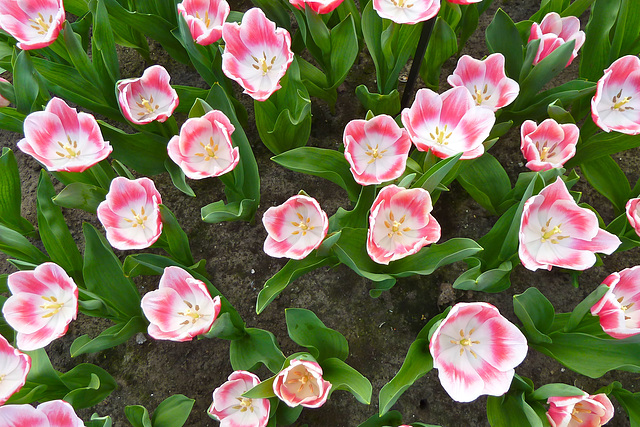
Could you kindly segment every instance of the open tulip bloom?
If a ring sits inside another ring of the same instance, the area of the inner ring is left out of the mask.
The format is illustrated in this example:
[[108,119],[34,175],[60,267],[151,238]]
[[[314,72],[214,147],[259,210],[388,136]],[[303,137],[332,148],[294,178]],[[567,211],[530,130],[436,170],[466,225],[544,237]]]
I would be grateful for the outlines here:
[[266,427],[269,421],[270,401],[267,399],[253,399],[241,396],[246,392],[261,383],[258,376],[250,372],[238,370],[234,372],[228,377],[228,381],[223,384],[214,390],[213,395],[213,401],[208,410],[209,415],[220,422],[220,427]]
[[106,238],[114,248],[122,250],[147,248],[157,241],[162,231],[162,225],[159,206],[162,202],[161,197],[153,182],[147,178],[140,178],[134,181],[123,177],[117,177],[112,181],[105,200],[101,202],[97,209],[98,218],[106,230]]
[[291,4],[297,8],[302,10],[308,7],[312,9],[315,13],[320,14],[326,14],[331,12],[341,4],[345,0],[289,0],[290,4]]
[[625,209],[627,218],[630,224],[634,229],[636,233],[640,237],[640,198],[634,198],[629,200],[626,204],[626,208]]
[[17,404],[7,405],[0,407],[0,425],[10,427],[85,427],[84,423],[76,414],[72,406],[68,403],[62,400],[55,400],[42,403],[35,408],[28,404]]
[[134,124],[141,125],[155,121],[164,122],[172,115],[179,103],[177,92],[169,85],[170,77],[166,69],[158,64],[144,70],[142,77],[120,80],[117,84],[118,100],[121,111],[125,118]]
[[604,76],[597,81],[596,93],[591,102],[591,110],[594,123],[603,130],[607,132],[614,131],[632,135],[640,134],[640,57],[629,55],[621,58],[612,63],[610,67],[604,70]]
[[169,156],[183,171],[188,178],[197,179],[220,176],[234,169],[239,161],[239,149],[232,146],[231,135],[235,129],[225,114],[220,111],[213,110],[201,117],[188,119],[181,128],[179,136],[174,136],[169,142],[167,147]]
[[548,420],[552,427],[599,427],[607,423],[614,416],[614,408],[609,398],[603,393],[596,395],[589,395],[585,393],[581,396],[553,396],[548,398],[547,402],[550,406],[546,414]]
[[463,152],[462,159],[472,159],[481,156],[484,152],[483,142],[488,136],[495,122],[495,115],[491,110],[477,106],[471,94],[463,87],[455,87],[439,95],[429,89],[421,89],[417,92],[415,100],[410,108],[405,108],[402,112],[402,122],[409,133],[411,139],[419,151],[431,151],[440,158],[447,158]]
[[273,385],[273,390],[277,397],[287,405],[291,407],[301,406],[309,408],[317,408],[322,406],[327,400],[332,384],[322,378],[323,371],[320,365],[316,361],[297,359],[292,359],[289,366],[276,375]]
[[511,104],[517,97],[519,93],[519,86],[516,81],[507,77],[505,73],[504,62],[505,60],[503,55],[499,53],[495,53],[482,60],[477,60],[467,55],[463,55],[459,60],[453,74],[447,78],[448,83],[454,87],[464,87],[469,91],[473,98],[476,105],[487,108],[494,112],[501,108]]
[[12,347],[4,337],[0,335],[0,405],[4,404],[12,395],[21,389],[24,385],[31,366],[31,358],[27,355]]
[[222,36],[222,26],[230,12],[230,7],[226,0],[185,0],[176,6],[179,14],[183,16],[189,28],[191,35],[196,43],[202,45],[209,45],[219,40]]
[[392,117],[385,115],[380,115],[368,120],[351,120],[345,128],[343,139],[345,149],[344,153],[356,182],[362,185],[378,184],[395,179],[401,176],[405,170],[408,154],[412,144],[407,132],[396,124]]
[[257,8],[252,8],[245,13],[241,24],[233,23],[225,23],[223,27],[223,37],[225,44],[225,48],[222,58],[222,69],[225,75],[242,86],[245,93],[258,101],[263,101],[269,98],[273,92],[281,88],[279,81],[285,74],[294,58],[294,54],[291,50],[291,37],[287,30],[276,27],[275,23],[266,18],[264,12]]
[[526,120],[521,127],[521,150],[527,161],[526,167],[533,171],[542,171],[562,167],[564,163],[574,156],[576,151],[576,146],[579,136],[579,128],[573,123],[561,124],[552,119],[546,119],[539,125],[530,120]]
[[575,40],[573,52],[566,66],[569,66],[584,43],[586,38],[584,32],[580,30],[580,22],[578,18],[574,16],[569,16],[562,18],[557,12],[551,12],[544,17],[540,24],[534,22],[531,27],[529,41],[540,39],[540,44],[533,62],[535,66],[552,52],[565,43]]
[[373,0],[373,7],[380,17],[391,20],[399,24],[414,24],[428,20],[437,15],[440,9],[440,0]]
[[20,271],[10,274],[7,281],[8,288],[12,294],[4,305],[2,311],[6,321],[17,333],[17,346],[22,350],[35,350],[44,347],[67,332],[69,323],[76,318],[78,307],[78,289],[75,283],[60,266],[51,262],[41,264],[32,271]]
[[147,293],[142,299],[141,304],[144,314],[150,322],[148,329],[149,335],[156,339],[178,341],[189,341],[198,335],[209,332],[221,309],[221,300],[219,296],[212,298],[204,282],[194,278],[186,271],[178,267],[171,266],[165,268],[157,290]]
[[500,396],[508,391],[515,372],[514,368],[524,360],[528,348],[526,338],[519,329],[500,314],[497,308],[487,303],[477,302],[475,303],[459,303],[454,306],[432,335],[429,347],[433,360],[433,366],[437,369],[440,382],[447,393],[455,400],[461,402],[471,402],[481,395]]
[[75,108],[69,107],[62,99],[54,97],[49,102],[44,111],[40,111],[29,114],[24,121],[24,130],[25,138],[16,143],[19,149],[42,163],[49,171],[82,172],[106,158],[112,151],[110,144],[103,139],[99,126],[93,115],[82,112],[78,113]]
[[640,334],[640,265],[613,273],[604,280],[603,284],[608,285],[609,289],[605,295],[591,309],[591,314],[599,316],[600,323],[604,331],[609,335],[617,339],[621,339]]
[[528,199],[525,203],[523,210],[519,235],[519,256],[522,263],[527,269],[534,271],[540,268],[551,270],[553,266],[576,270],[584,270],[593,266],[596,261],[595,252],[610,254],[614,252],[622,242],[618,237],[600,228],[595,213],[577,205],[559,176],[556,181],[543,189],[539,194]]
[[65,20],[65,13],[62,0],[18,1],[0,1],[0,27],[18,41],[17,46],[22,50],[40,49],[48,46],[55,41]]

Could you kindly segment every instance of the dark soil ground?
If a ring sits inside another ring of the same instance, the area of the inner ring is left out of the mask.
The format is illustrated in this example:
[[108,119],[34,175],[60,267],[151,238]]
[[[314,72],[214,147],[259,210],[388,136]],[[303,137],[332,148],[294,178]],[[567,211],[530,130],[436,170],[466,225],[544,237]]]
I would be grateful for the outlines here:
[[[153,177],[166,205],[176,214],[188,236],[196,259],[205,258],[212,282],[238,310],[248,326],[266,329],[275,334],[285,355],[301,350],[287,336],[283,309],[290,307],[301,307],[314,311],[326,325],[341,332],[349,340],[350,354],[347,362],[366,376],[374,387],[373,403],[369,406],[361,405],[348,393],[338,390],[321,409],[305,409],[296,425],[354,427],[377,412],[377,394],[399,369],[410,344],[427,320],[458,301],[487,301],[497,306],[503,315],[517,324],[512,305],[512,297],[532,286],[538,287],[551,301],[558,312],[569,312],[610,273],[640,264],[638,249],[605,257],[603,266],[590,269],[581,276],[579,289],[572,287],[570,275],[555,270],[531,272],[518,265],[512,276],[512,288],[498,295],[454,290],[450,285],[466,268],[460,263],[438,270],[432,276],[403,279],[390,291],[373,300],[369,295],[370,283],[343,266],[315,271],[297,280],[259,316],[255,313],[256,298],[265,281],[285,265],[285,260],[271,258],[263,253],[262,247],[266,233],[259,219],[265,210],[284,201],[301,190],[316,198],[329,216],[340,206],[348,207],[348,200],[343,190],[327,181],[288,171],[270,161],[270,154],[260,142],[255,127],[246,130],[258,161],[261,179],[261,203],[255,224],[241,223],[206,224],[200,220],[200,207],[224,197],[222,185],[217,179],[190,182],[198,197],[192,200],[174,188],[166,175]],[[73,339],[82,334],[98,335],[109,323],[79,314],[66,336],[49,345],[48,351],[55,368],[65,372],[80,362],[91,362],[104,368],[114,376],[120,386],[104,402],[80,414],[87,420],[93,411],[113,417],[116,426],[125,426],[124,406],[134,404],[144,405],[151,411],[163,400],[173,394],[181,393],[196,400],[187,426],[217,426],[206,414],[214,388],[223,383],[232,371],[228,358],[229,342],[209,338],[187,343],[136,339],[101,353],[70,358],[68,349]],[[487,426],[484,396],[467,405],[453,402],[440,385],[435,370],[418,380],[393,407],[401,412],[405,423],[420,422],[450,426]],[[363,53],[340,91],[335,115],[321,100],[313,100],[313,128],[309,145],[337,149],[342,143],[342,131],[349,120],[365,117],[365,112],[354,96],[355,86],[365,82],[373,89],[374,70],[371,60]],[[454,183],[450,192],[442,195],[433,213],[442,226],[443,241],[453,237],[479,238],[489,230],[495,220]],[[637,392],[638,375],[616,372],[599,379],[590,379],[567,370],[550,358],[530,350],[528,357],[515,371],[520,375],[532,378],[537,386],[553,382],[572,384],[592,393],[616,379],[628,390]],[[504,1],[496,0],[463,52],[479,59],[488,53],[484,41],[484,30],[498,7],[504,8],[515,22],[526,19],[536,12],[540,4],[538,0]],[[5,132],[0,135],[0,144],[16,150],[23,184],[24,215],[35,224],[35,196],[40,164],[15,149],[15,143],[23,136]],[[504,136],[491,150],[508,171],[512,179],[525,170],[517,130]],[[205,85],[194,71],[176,63],[157,50],[152,60],[167,66],[174,84]],[[121,64],[123,78],[140,75],[148,65],[135,53],[124,51]],[[583,201],[598,207],[607,223],[613,217],[609,203],[581,181],[578,188],[584,191]],[[75,211],[64,211],[77,242],[82,242],[81,223],[87,221],[102,229],[95,216]],[[619,159],[633,184],[639,172],[637,153]],[[157,288],[157,278],[136,278],[142,294]],[[629,422],[622,408],[616,407],[617,416],[608,424],[612,426],[628,426]],[[245,10],[251,2],[230,1],[233,10]],[[574,65],[560,76],[567,80],[574,77],[577,69]],[[443,68],[442,77],[450,74],[456,63],[451,60]],[[9,263],[3,262],[0,272],[13,272]],[[238,94],[246,105],[251,105],[249,96]],[[263,378],[270,376],[266,370],[258,373]],[[443,79],[441,90],[448,88]]]

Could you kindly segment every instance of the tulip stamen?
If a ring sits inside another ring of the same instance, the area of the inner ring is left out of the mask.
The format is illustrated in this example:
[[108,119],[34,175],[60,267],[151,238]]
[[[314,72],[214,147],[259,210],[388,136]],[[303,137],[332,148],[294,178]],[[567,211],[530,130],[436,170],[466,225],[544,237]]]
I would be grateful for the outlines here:
[[570,236],[557,236],[562,232],[560,228],[562,225],[561,223],[551,229],[549,229],[552,218],[550,218],[547,222],[545,226],[541,227],[541,232],[543,233],[541,237],[541,242],[544,243],[549,240],[553,244],[557,244],[561,240],[568,238]]
[[256,62],[256,64],[252,64],[253,68],[257,70],[261,70],[264,77],[272,69],[274,64],[276,60],[276,56],[273,56],[269,62],[267,58],[266,52],[263,51],[263,58],[258,58],[252,55],[252,59]]
[[58,145],[63,149],[67,153],[55,151],[58,156],[70,159],[78,157],[81,153],[81,151],[77,149],[78,144],[77,141],[72,141],[70,137],[71,136],[67,136],[68,143],[64,143],[57,140]]
[[205,151],[202,153],[196,153],[193,155],[200,157],[204,157],[204,161],[209,161],[212,159],[218,159],[217,152],[219,148],[219,144],[215,144],[211,136],[209,142],[206,146],[204,143],[200,142],[200,144]]
[[627,110],[633,110],[634,108],[629,106],[625,107],[624,106],[633,98],[630,96],[628,96],[621,99],[622,95],[622,88],[619,93],[612,98],[613,105],[611,107],[612,110],[624,111]]
[[49,14],[48,24],[45,20],[42,13],[38,12],[38,16],[34,19],[28,19],[36,25],[31,25],[31,29],[32,28],[39,31],[36,32],[41,35],[46,35],[53,21],[53,16]]
[[446,133],[448,125],[444,125],[444,127],[442,131],[441,132],[438,126],[436,126],[435,131],[435,135],[432,133],[429,134],[434,141],[435,142],[442,145],[448,145],[448,139],[452,134],[452,132]]
[[152,113],[159,108],[159,105],[153,105],[154,100],[152,95],[148,100],[141,95],[139,95],[141,100],[140,102],[136,102],[136,103],[140,108],[144,108],[147,112],[139,112],[138,114],[139,116],[143,116],[146,114],[150,114]]
[[486,95],[488,90],[488,86],[489,85],[485,84],[482,90],[482,91],[478,89],[476,85],[474,85],[474,91],[475,95],[473,97],[476,102],[476,105],[481,105],[483,101],[486,101],[490,99],[492,95],[491,94],[487,95]]
[[311,218],[309,217],[305,219],[303,215],[298,212],[296,213],[301,222],[296,222],[294,221],[290,223],[295,227],[299,227],[301,230],[297,230],[291,233],[295,235],[299,234],[302,230],[302,235],[304,236],[308,233],[306,232],[312,230],[316,227],[314,226],[310,226],[310,224]]
[[365,151],[365,154],[371,157],[373,157],[368,161],[368,165],[374,162],[378,159],[384,157],[381,155],[388,151],[389,150],[383,150],[379,151],[379,147],[377,143],[374,149],[368,144],[367,143],[367,147],[369,151]]
[[177,313],[178,315],[183,316],[190,318],[191,319],[187,319],[181,323],[182,325],[195,324],[199,318],[203,317],[199,312],[200,308],[198,304],[194,305],[186,300],[182,300],[188,308],[186,311]]
[[465,333],[464,329],[460,329],[459,333],[460,335],[460,340],[455,340],[451,339],[450,342],[452,344],[460,345],[460,357],[464,354],[465,350],[468,350],[471,355],[475,358],[477,358],[477,355],[471,348],[473,344],[480,344],[480,341],[471,339],[471,335],[475,332],[475,327],[469,330],[468,334]]
[[233,406],[232,408],[236,410],[240,410],[240,412],[245,412],[248,410],[253,413],[254,409],[252,403],[252,399],[243,397],[237,397],[236,399],[241,403],[238,405]]
[[144,206],[142,206],[140,211],[140,215],[138,215],[132,207],[131,211],[134,218],[133,220],[132,220],[128,218],[123,218],[125,221],[131,223],[133,228],[137,227],[139,225],[145,230],[145,226],[144,222],[145,222],[149,216],[145,215],[145,211]]
[[53,316],[59,312],[64,306],[64,302],[59,302],[55,296],[46,297],[48,296],[42,296],[41,298],[48,302],[39,307],[45,310],[53,310],[48,313],[42,316],[44,318],[48,318]]
[[202,19],[197,11],[195,13],[196,18],[204,22],[205,25],[208,29],[210,26],[211,21],[210,19],[208,10],[206,10],[204,16],[204,20]]
[[395,6],[403,8],[402,7],[410,8],[415,4],[411,3],[412,4],[405,3],[408,1],[406,0],[391,0],[391,1]]
[[402,225],[406,219],[406,215],[404,215],[396,222],[395,217],[391,210],[389,213],[389,218],[390,222],[386,220],[384,222],[385,227],[389,230],[387,234],[388,237],[391,238],[395,235],[400,236],[405,232],[411,231],[411,227],[405,227],[401,229]]

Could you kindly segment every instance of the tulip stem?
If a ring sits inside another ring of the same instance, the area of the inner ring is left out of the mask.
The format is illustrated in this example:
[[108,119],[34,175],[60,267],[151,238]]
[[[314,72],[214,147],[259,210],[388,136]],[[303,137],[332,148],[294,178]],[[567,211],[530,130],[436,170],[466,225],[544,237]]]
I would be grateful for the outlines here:
[[423,60],[426,53],[427,48],[437,17],[433,17],[424,23],[423,26],[418,44],[415,53],[410,71],[404,90],[401,103],[401,107],[404,108],[408,106],[409,98],[412,94],[419,72]]

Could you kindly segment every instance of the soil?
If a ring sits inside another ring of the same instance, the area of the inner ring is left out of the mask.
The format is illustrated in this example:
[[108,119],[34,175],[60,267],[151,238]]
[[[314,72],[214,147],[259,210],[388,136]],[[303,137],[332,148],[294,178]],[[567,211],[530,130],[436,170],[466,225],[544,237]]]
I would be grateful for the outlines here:
[[[269,257],[261,250],[266,234],[260,220],[264,211],[303,189],[318,200],[328,216],[349,203],[344,191],[330,182],[286,170],[270,160],[271,153],[261,144],[251,116],[246,131],[257,159],[261,178],[261,204],[254,224],[236,222],[211,225],[200,221],[200,207],[224,197],[220,180],[189,181],[198,197],[192,200],[174,188],[167,175],[153,177],[166,205],[175,213],[190,240],[195,260],[204,258],[212,282],[236,308],[248,325],[274,332],[285,355],[302,350],[287,337],[284,308],[299,307],[314,311],[326,325],[344,334],[351,348],[347,362],[366,376],[374,386],[371,406],[360,405],[348,392],[337,391],[321,409],[305,409],[295,425],[355,427],[377,412],[377,392],[398,372],[408,348],[426,322],[448,306],[461,301],[487,301],[497,306],[502,314],[517,324],[511,297],[534,285],[551,300],[557,312],[569,312],[611,272],[640,264],[639,249],[603,257],[604,265],[587,270],[580,278],[580,288],[573,288],[569,274],[554,270],[533,273],[519,266],[513,271],[511,289],[495,295],[453,289],[451,284],[465,269],[463,262],[437,270],[433,275],[399,280],[395,288],[376,299],[369,297],[370,283],[345,267],[313,271],[294,282],[260,316],[255,313],[255,300],[265,281],[283,266],[286,261]],[[112,417],[116,426],[128,425],[123,407],[134,404],[144,405],[150,412],[167,397],[178,392],[196,400],[186,426],[218,426],[206,413],[214,389],[224,382],[232,370],[228,359],[229,341],[207,338],[182,344],[138,336],[119,346],[99,353],[71,358],[68,349],[74,338],[87,333],[94,337],[110,323],[79,314],[66,336],[49,345],[48,352],[55,368],[63,372],[84,361],[106,368],[120,385],[108,398],[94,408],[79,412],[86,421],[93,412]],[[465,405],[453,402],[440,386],[435,369],[416,382],[393,406],[402,413],[404,423],[420,422],[447,426],[487,426],[485,396]],[[375,75],[371,61],[363,53],[340,91],[334,115],[323,101],[313,99],[313,127],[309,145],[336,149],[341,145],[343,128],[348,121],[366,116],[354,95],[355,87],[364,82],[372,88]],[[440,198],[433,213],[443,227],[442,241],[455,237],[480,238],[496,221],[455,183]],[[637,391],[638,375],[618,371],[595,380],[571,372],[549,358],[532,350],[515,372],[532,379],[537,386],[558,381],[577,386],[591,393],[617,379],[631,392]],[[463,52],[479,59],[488,53],[484,40],[484,31],[498,7],[503,7],[516,23],[529,17],[539,9],[538,0],[496,1],[481,19],[479,27]],[[13,148],[18,159],[23,187],[23,215],[35,224],[35,196],[40,164],[14,147],[21,135],[5,132],[0,135],[0,145]],[[507,169],[514,183],[517,174],[525,171],[517,129],[504,136],[491,151]],[[176,63],[159,49],[153,49],[153,61],[168,68],[173,84],[205,85],[194,70]],[[76,241],[82,246],[81,224],[84,220],[102,229],[95,216],[78,211],[64,210]],[[148,65],[136,53],[124,50],[121,63],[123,77],[139,76]],[[578,185],[586,202],[601,209],[606,222],[613,218],[609,203],[582,181]],[[620,159],[633,184],[640,170],[635,154]],[[134,279],[142,294],[156,288],[158,277]],[[622,408],[616,407],[616,415],[609,426],[629,426],[629,422]],[[456,63],[452,58],[443,66],[442,76],[450,75]],[[230,1],[233,10],[246,10],[250,2]],[[576,75],[576,65],[560,76],[567,80]],[[238,90],[238,97],[249,107],[253,102]],[[13,267],[3,261],[0,272],[13,272]],[[271,375],[265,370],[258,372],[262,379]],[[440,90],[448,88],[444,80]],[[129,253],[117,253],[123,258]]]

